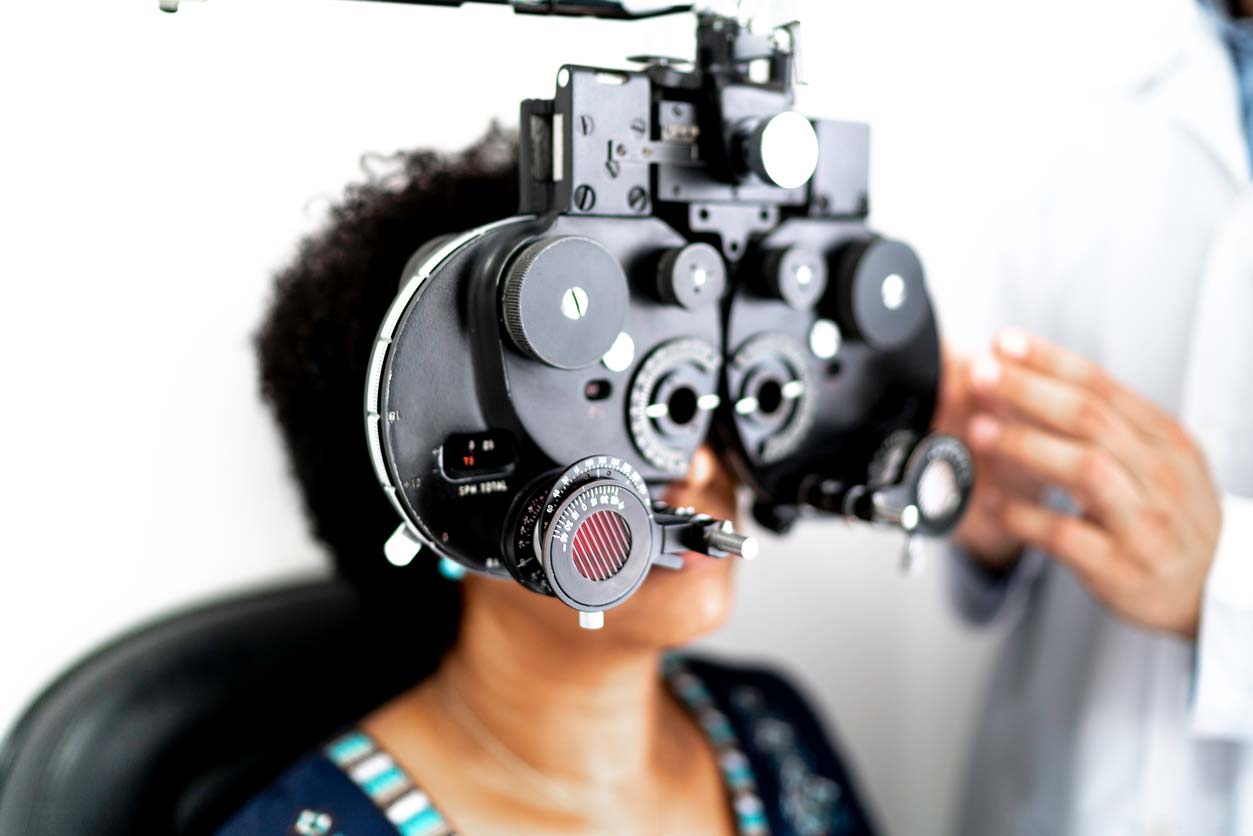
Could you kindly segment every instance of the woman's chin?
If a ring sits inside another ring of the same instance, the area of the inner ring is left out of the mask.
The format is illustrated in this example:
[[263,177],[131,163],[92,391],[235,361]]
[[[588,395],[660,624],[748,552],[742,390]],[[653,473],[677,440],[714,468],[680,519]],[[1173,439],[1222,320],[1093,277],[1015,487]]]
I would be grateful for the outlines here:
[[654,567],[635,595],[621,606],[606,613],[606,629],[631,642],[661,647],[672,647],[688,643],[718,630],[730,616],[734,605],[735,569],[732,559],[720,560],[696,554],[687,554],[684,568],[677,570]]

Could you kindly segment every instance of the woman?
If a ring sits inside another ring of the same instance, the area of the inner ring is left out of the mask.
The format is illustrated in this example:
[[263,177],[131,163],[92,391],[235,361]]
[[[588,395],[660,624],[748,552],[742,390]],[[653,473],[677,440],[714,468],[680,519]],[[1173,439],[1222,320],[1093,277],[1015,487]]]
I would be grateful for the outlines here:
[[[370,471],[360,418],[360,395],[372,340],[409,256],[423,241],[509,216],[518,205],[513,145],[494,131],[469,151],[452,158],[422,151],[404,159],[404,173],[353,187],[325,230],[306,241],[293,265],[279,277],[276,297],[258,340],[264,391],[278,418],[317,534],[331,549],[342,572],[375,594],[375,605],[404,607],[414,615],[414,653],[424,656],[429,676],[287,771],[225,826],[219,836],[274,834],[365,836],[392,834],[578,834],[704,836],[735,834],[864,834],[872,831],[847,774],[818,722],[800,696],[775,675],[664,655],[720,626],[732,607],[734,562],[688,554],[683,571],[655,571],[601,632],[574,629],[567,607],[509,582],[471,575],[457,583],[438,577],[433,560],[419,561],[402,573],[386,565],[378,550],[395,520]],[[700,449],[686,479],[672,486],[666,500],[728,519],[735,516],[735,481],[708,447]]]

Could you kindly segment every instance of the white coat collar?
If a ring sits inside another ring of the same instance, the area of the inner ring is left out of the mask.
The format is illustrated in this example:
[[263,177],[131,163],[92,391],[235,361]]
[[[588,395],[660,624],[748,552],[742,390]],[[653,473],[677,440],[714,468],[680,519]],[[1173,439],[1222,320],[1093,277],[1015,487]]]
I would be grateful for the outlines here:
[[1223,171],[1237,184],[1247,184],[1253,176],[1241,121],[1239,89],[1231,56],[1204,10],[1195,1],[1178,10],[1178,19],[1171,22],[1170,46],[1160,51],[1134,85],[1134,95],[1152,107],[1166,111],[1176,123],[1209,151]]

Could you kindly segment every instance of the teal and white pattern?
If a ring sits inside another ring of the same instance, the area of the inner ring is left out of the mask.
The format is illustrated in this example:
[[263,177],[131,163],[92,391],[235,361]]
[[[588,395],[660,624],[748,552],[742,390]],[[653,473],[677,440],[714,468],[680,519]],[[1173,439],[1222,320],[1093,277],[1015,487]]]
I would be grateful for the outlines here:
[[354,731],[337,739],[325,747],[325,754],[334,763],[363,791],[403,836],[455,836],[455,831],[422,790],[418,788],[388,753],[382,750],[364,733]]

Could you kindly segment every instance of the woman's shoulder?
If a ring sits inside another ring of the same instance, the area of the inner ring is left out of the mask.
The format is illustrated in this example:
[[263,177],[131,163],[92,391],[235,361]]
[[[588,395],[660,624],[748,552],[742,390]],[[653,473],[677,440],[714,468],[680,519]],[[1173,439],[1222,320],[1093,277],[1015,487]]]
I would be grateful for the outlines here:
[[715,741],[721,735],[733,737],[753,776],[772,835],[847,836],[875,833],[870,816],[859,795],[853,773],[809,698],[784,674],[768,667],[734,664],[702,656],[679,656],[669,659],[667,674],[678,696],[686,702]]
[[394,836],[449,836],[451,829],[421,791],[415,787],[392,759],[367,734],[354,730],[343,733],[296,762],[238,812],[217,832],[216,836]]

